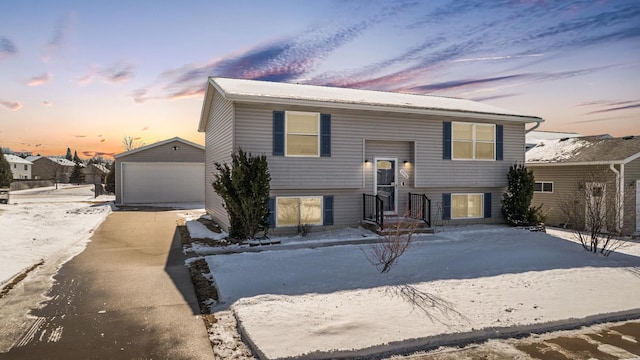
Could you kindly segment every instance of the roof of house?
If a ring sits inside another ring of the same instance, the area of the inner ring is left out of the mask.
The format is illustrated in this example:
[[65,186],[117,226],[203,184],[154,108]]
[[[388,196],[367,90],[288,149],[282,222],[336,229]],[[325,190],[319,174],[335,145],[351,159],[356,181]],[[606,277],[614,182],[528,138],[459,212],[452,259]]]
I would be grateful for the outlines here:
[[546,165],[587,165],[610,164],[623,164],[640,157],[640,137],[633,136],[613,138],[608,135],[600,135],[596,136],[589,136],[548,140],[543,141],[525,153],[527,166]]
[[32,162],[15,155],[11,154],[4,154],[5,159],[10,163],[28,164],[32,164]]
[[[25,159],[33,163],[42,158],[46,158],[63,166],[75,166],[75,162],[65,159],[67,158],[52,156],[30,156]],[[81,166],[83,166],[84,168],[84,166],[81,162]]]
[[334,87],[272,82],[251,80],[210,77],[208,83],[199,126],[199,131],[205,130],[214,89],[224,96],[227,100],[245,102],[284,104],[293,105],[326,106],[340,108],[426,114],[449,115],[453,112],[456,116],[480,118],[484,117],[508,121],[529,122],[543,122],[540,117],[527,115],[486,104],[464,99],[427,95],[423,95]]
[[551,140],[556,139],[577,137],[582,136],[578,133],[572,132],[561,132],[549,131],[533,130],[525,134],[525,143],[530,144],[536,144],[541,142],[545,140]]
[[168,139],[164,140],[148,145],[144,146],[114,155],[114,158],[119,158],[139,152],[143,151],[175,141],[177,141],[187,145],[195,147],[204,151],[204,146],[197,144],[179,137],[175,137]]
[[93,163],[86,166],[86,170],[88,170],[92,167],[96,169],[100,172],[105,174],[109,172],[109,168],[108,170],[105,165]]

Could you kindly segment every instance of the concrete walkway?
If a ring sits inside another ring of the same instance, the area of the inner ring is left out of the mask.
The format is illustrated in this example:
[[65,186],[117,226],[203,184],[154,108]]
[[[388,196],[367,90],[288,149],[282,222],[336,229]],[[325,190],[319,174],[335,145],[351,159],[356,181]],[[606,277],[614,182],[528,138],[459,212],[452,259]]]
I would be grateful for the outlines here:
[[176,230],[177,211],[113,212],[94,234],[85,251],[64,265],[55,277],[56,282],[49,293],[50,299],[43,308],[30,312],[36,319],[28,330],[14,345],[8,353],[0,353],[0,359],[213,359],[213,353],[203,321],[200,317],[196,296],[184,260],[179,235]]

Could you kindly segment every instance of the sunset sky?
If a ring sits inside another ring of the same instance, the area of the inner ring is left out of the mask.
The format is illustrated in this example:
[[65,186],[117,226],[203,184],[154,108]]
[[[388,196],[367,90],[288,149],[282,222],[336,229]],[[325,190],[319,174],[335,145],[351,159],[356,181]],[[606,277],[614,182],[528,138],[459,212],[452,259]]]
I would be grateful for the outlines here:
[[16,151],[30,151],[47,155],[64,155],[68,146],[84,158],[99,154],[111,154],[125,151],[121,140],[127,135],[147,144],[177,136],[202,144],[205,138],[197,129],[207,76],[218,76],[449,96],[476,100],[546,119],[540,130],[578,132],[585,135],[608,133],[615,136],[640,135],[640,1],[536,1],[532,0],[494,1],[374,1],[368,0],[304,1],[111,1],[3,1],[0,5],[0,145]]

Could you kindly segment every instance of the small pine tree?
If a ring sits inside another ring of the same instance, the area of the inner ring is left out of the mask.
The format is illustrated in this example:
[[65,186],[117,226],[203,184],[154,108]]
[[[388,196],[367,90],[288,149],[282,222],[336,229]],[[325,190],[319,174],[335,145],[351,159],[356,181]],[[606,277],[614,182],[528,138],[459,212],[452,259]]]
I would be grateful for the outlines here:
[[105,190],[109,193],[115,193],[115,162],[110,165],[108,165],[108,169],[110,170],[106,178]]
[[537,225],[544,222],[544,215],[542,214],[541,207],[529,207],[533,198],[535,179],[532,171],[528,170],[525,165],[519,165],[515,164],[510,167],[508,174],[508,184],[507,191],[504,193],[502,203],[502,213],[507,223],[514,226],[520,226]]
[[216,172],[212,185],[217,194],[221,196],[230,219],[230,236],[240,240],[256,238],[257,234],[261,232],[266,235],[268,228],[270,177],[267,161],[265,155],[254,156],[240,149],[232,155],[232,163],[230,168],[228,164],[215,163]]
[[13,179],[13,176],[9,162],[6,159],[3,152],[0,151],[0,187],[9,187]]
[[73,159],[70,148],[67,148],[67,153],[66,151],[65,159],[70,160],[68,161],[73,161]]
[[69,180],[71,184],[72,183],[79,184],[84,182],[84,178],[85,178],[83,171],[82,172],[83,168],[81,165],[79,161],[76,161],[71,175]]
[[77,152],[78,151],[74,150],[74,153],[72,161],[76,163],[82,162],[82,161],[77,154]]

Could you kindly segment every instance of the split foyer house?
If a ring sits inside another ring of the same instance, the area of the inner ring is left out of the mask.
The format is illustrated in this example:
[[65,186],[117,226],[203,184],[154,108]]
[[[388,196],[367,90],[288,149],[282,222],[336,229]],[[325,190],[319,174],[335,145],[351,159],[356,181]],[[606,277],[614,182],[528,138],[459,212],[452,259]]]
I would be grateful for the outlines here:
[[[535,189],[532,206],[543,205],[542,209],[547,213],[547,225],[558,226],[575,226],[581,229],[585,229],[589,210],[597,210],[606,221],[609,230],[627,235],[640,234],[640,137],[633,136],[614,138],[607,135],[556,139],[543,141],[526,153],[526,165],[535,175]],[[575,219],[580,220],[575,224],[571,224],[567,211],[575,212]]]
[[75,163],[67,159],[58,157],[30,156],[26,158],[33,163],[32,170],[32,177],[36,180],[53,180],[57,182],[68,183],[74,167]]
[[15,155],[11,154],[5,154],[4,156],[10,165],[11,171],[14,179],[32,179],[32,162]]
[[500,201],[507,184],[507,175],[510,165],[524,162],[525,132],[543,122],[541,118],[463,99],[294,84],[220,78],[209,78],[198,130],[205,133],[206,169],[205,207],[208,213],[225,228],[230,225],[221,199],[210,185],[215,171],[214,162],[231,163],[231,153],[240,148],[253,154],[266,154],[271,176],[270,222],[272,227],[285,228],[303,224],[334,226],[356,225],[363,220],[372,221],[382,225],[386,216],[402,216],[406,214],[429,222],[433,219],[444,219],[452,223],[491,223],[502,222]]

